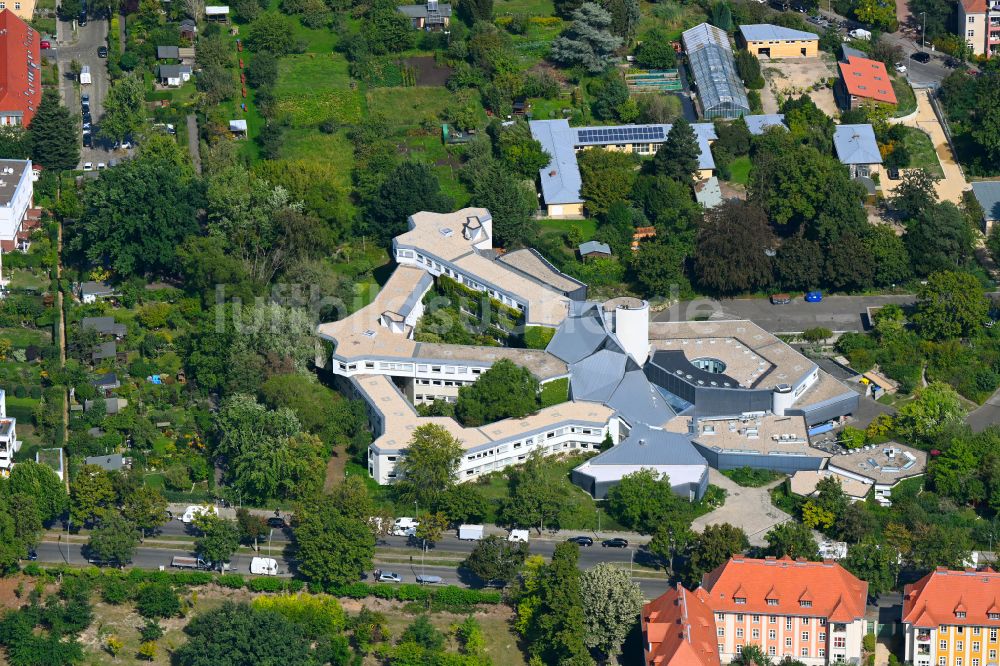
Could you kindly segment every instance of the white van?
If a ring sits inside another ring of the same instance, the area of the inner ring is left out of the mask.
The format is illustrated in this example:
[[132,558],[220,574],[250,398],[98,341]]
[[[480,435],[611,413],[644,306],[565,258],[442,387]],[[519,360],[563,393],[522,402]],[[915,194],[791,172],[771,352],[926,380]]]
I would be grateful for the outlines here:
[[253,557],[250,566],[250,573],[258,575],[278,575],[278,569],[276,560],[272,558],[260,557]]
[[458,537],[461,540],[473,540],[477,541],[483,539],[484,535],[484,526],[482,525],[463,524],[459,526]]
[[529,531],[526,529],[512,529],[507,541],[512,542],[519,542],[528,543],[529,539]]
[[417,527],[420,523],[411,517],[400,517],[395,520],[393,526],[392,534],[396,536],[415,536]]
[[191,523],[196,516],[205,513],[213,513],[218,517],[219,513],[217,506],[211,505],[207,506],[193,505],[187,507],[181,518],[182,522],[186,524]]

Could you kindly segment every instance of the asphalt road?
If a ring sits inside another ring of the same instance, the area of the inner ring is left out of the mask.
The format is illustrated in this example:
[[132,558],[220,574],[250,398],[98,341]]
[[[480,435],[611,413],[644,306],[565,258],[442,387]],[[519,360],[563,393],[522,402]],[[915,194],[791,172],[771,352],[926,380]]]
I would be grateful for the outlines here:
[[[467,572],[452,566],[433,564],[421,565],[419,547],[414,547],[408,562],[398,562],[404,555],[376,551],[375,561],[378,568],[399,573],[404,582],[415,582],[415,577],[422,573],[441,576],[443,584],[454,584],[469,587],[480,587],[481,583]],[[39,563],[67,563],[75,565],[88,565],[88,560],[83,554],[83,544],[76,543],[68,544],[55,541],[43,541],[36,549]],[[131,566],[146,569],[170,568],[171,559],[178,555],[194,555],[178,549],[139,546],[136,551]],[[597,546],[580,549],[580,568],[588,569],[601,562],[612,561],[626,565],[634,552],[628,549],[605,549]],[[669,587],[666,577],[643,572],[635,578],[647,598],[656,598]],[[456,544],[449,543],[446,553],[444,543],[426,553],[426,558],[433,561],[455,553],[463,554],[471,550],[474,543],[455,540]],[[272,543],[270,554],[277,562],[282,575],[289,575],[290,563],[282,553],[284,544]],[[251,555],[237,554],[232,558],[231,571],[248,575]],[[550,556],[556,541],[538,541],[530,545],[532,554]],[[380,549],[407,547],[406,538],[390,537]],[[263,545],[261,551],[266,557],[269,550]],[[463,551],[456,550],[455,545],[467,548]],[[643,555],[636,551],[637,560]]]
[[[92,133],[95,139],[93,148],[82,148],[80,165],[91,161],[95,166],[100,162],[107,164],[111,158],[125,156],[125,151],[112,152],[109,145],[101,145],[97,140],[97,131],[103,111],[103,104],[110,84],[105,60],[97,56],[98,47],[107,45],[107,35],[109,23],[106,19],[91,18],[86,25],[73,30],[74,23],[59,21],[54,52],[44,52],[45,56],[50,58],[54,55],[60,67],[61,77],[60,87],[64,103],[78,121],[82,123],[80,100],[81,92],[89,94],[91,112],[94,122]],[[70,65],[73,60],[90,67],[92,83],[88,85],[80,85],[70,72]]]
[[837,332],[864,330],[866,308],[893,303],[908,306],[916,301],[913,294],[878,296],[825,296],[820,303],[807,303],[800,297],[795,297],[790,304],[774,305],[764,298],[715,300],[703,299],[682,302],[656,315],[655,321],[681,321],[699,319],[718,320],[749,319],[771,333],[793,333],[819,326],[825,327]]

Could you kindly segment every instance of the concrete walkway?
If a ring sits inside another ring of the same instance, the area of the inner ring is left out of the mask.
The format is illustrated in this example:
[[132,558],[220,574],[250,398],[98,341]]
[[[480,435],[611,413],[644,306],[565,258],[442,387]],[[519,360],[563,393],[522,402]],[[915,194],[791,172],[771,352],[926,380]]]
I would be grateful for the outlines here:
[[[930,90],[915,90],[918,107],[916,116],[899,122],[907,126],[922,130],[929,135],[937,153],[938,160],[944,173],[944,177],[936,183],[937,194],[941,201],[949,201],[960,205],[963,193],[969,186],[949,146],[943,129],[934,112],[929,99]],[[901,181],[892,181],[883,176],[881,184],[884,192],[888,197]]]
[[199,137],[197,121],[195,114],[189,114],[186,118],[186,127],[188,147],[191,158],[195,169],[198,174],[201,174],[202,169],[201,165],[199,145]]
[[708,526],[726,523],[742,528],[747,535],[751,545],[758,546],[766,545],[764,537],[771,528],[792,518],[771,503],[769,490],[784,482],[784,478],[762,487],[754,488],[740,486],[714,468],[709,468],[709,482],[725,489],[728,494],[724,505],[709,513],[696,519],[691,526],[694,531],[701,532]]

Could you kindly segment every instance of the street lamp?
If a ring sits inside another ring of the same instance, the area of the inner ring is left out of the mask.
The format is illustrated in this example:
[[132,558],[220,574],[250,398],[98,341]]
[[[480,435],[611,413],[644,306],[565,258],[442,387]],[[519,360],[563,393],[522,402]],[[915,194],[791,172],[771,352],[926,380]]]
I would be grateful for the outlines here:
[[926,12],[919,12],[923,18],[922,28],[921,45],[921,49],[925,48],[925,43],[926,21]]

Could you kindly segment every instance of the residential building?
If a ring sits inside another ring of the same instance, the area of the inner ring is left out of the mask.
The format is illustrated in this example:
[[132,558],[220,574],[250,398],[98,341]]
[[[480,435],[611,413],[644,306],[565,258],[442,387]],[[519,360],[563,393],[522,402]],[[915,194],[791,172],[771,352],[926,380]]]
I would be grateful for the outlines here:
[[[549,217],[578,217],[583,215],[584,203],[581,193],[582,181],[577,162],[577,153],[583,150],[595,148],[627,151],[646,156],[654,154],[666,139],[672,124],[570,127],[568,119],[554,120],[534,120],[529,122],[530,132],[552,159],[539,173],[543,204]],[[713,123],[697,123],[692,125],[699,144],[699,179],[706,179],[712,176],[716,165],[709,145],[717,139]]]
[[93,456],[85,458],[84,465],[96,465],[107,471],[119,471],[131,468],[131,458],[123,457],[121,453],[109,455]]
[[[857,663],[861,656],[868,585],[833,561],[811,562],[786,558],[753,559],[735,555],[729,561],[704,576],[701,586],[694,592],[670,591],[644,608],[642,620],[647,656],[655,648],[660,661],[646,661],[652,664],[727,664],[738,657],[746,645],[755,645],[776,661],[787,656],[811,666],[821,666],[840,662]],[[682,659],[696,645],[700,645],[706,611],[712,613],[718,661],[712,661],[699,649],[699,661]],[[676,625],[685,612],[671,606],[675,599],[685,603],[691,638],[683,641],[674,636],[669,642],[662,637],[681,628]],[[646,609],[660,609],[660,615],[654,617]]]
[[957,25],[958,35],[966,40],[971,48],[973,55],[992,57],[1000,50],[1000,3],[996,0],[960,0],[957,4]]
[[990,232],[995,222],[1000,219],[1000,181],[980,181],[971,183],[972,190],[976,199],[983,210],[983,217],[981,221],[982,227],[982,231],[987,234]]
[[114,340],[110,340],[97,345],[91,355],[91,360],[95,365],[105,360],[113,360],[117,359],[117,344]]
[[436,0],[427,0],[426,4],[402,5],[397,7],[397,11],[409,18],[414,29],[425,30],[444,30],[448,28],[453,7],[447,3],[440,3]]
[[0,0],[0,11],[7,10],[12,11],[15,16],[26,23],[30,23],[34,16],[35,0]]
[[700,105],[702,116],[706,118],[735,118],[751,113],[745,89],[736,69],[731,45],[726,32],[706,22],[682,32],[682,40],[694,78],[697,100]]
[[13,458],[15,453],[20,450],[21,442],[17,439],[16,428],[16,419],[12,417],[7,416],[6,408],[5,391],[0,388],[0,476],[8,476],[14,463]]
[[842,106],[849,109],[855,109],[866,103],[881,103],[893,105],[897,104],[897,98],[889,75],[885,65],[881,62],[852,55],[847,57],[847,61],[838,63],[841,75],[839,92]]
[[197,25],[195,21],[191,19],[183,19],[179,25],[179,34],[182,39],[193,41],[196,37],[197,33]]
[[704,591],[690,592],[679,583],[664,594],[643,606],[640,620],[644,639],[644,665],[649,666],[721,666],[716,640],[716,630],[714,614],[704,598]]
[[179,60],[180,58],[179,47],[175,46],[156,46],[156,56],[158,60]]
[[[41,101],[42,84],[41,77],[40,38],[36,31],[10,8],[0,11],[0,93],[0,125],[29,125]],[[13,7],[11,0],[4,0]]]
[[940,567],[904,589],[902,622],[904,629],[905,661],[916,666],[989,666],[998,663],[1000,620],[1000,574],[990,569],[955,571]]
[[779,127],[787,130],[787,126],[784,123],[784,114],[760,114],[756,115],[748,115],[743,117],[751,134],[755,136],[762,135],[769,127]]
[[230,10],[229,6],[210,6],[206,5],[204,9],[206,21],[210,21],[228,23]]
[[100,336],[112,336],[117,339],[121,339],[126,335],[127,327],[125,324],[115,322],[114,318],[109,315],[104,317],[86,317],[81,320],[81,328],[84,330],[94,329]]
[[882,163],[882,158],[874,132],[873,127],[869,124],[836,125],[833,138],[835,151],[839,160],[848,167],[852,178],[870,178],[880,170]]
[[26,241],[27,226],[25,222],[33,204],[33,172],[31,160],[18,160],[0,159],[0,250],[7,252],[13,251]]
[[756,56],[771,58],[815,57],[819,55],[819,36],[813,33],[771,24],[746,24],[739,27],[740,40],[745,49]]
[[[115,288],[103,281],[86,281],[77,285],[77,294],[83,304],[91,304],[101,300],[113,298],[117,296],[117,292]],[[113,324],[113,318],[109,317],[101,318],[85,318],[84,322],[89,319],[94,320],[110,320]],[[94,324],[103,326],[103,323],[96,323]]]
[[611,248],[608,244],[601,242],[592,240],[583,243],[579,245],[578,250],[580,257],[584,259],[603,258],[609,258],[612,254]]
[[190,80],[193,73],[193,68],[189,65],[158,65],[158,82],[162,85],[169,87],[178,87]]

